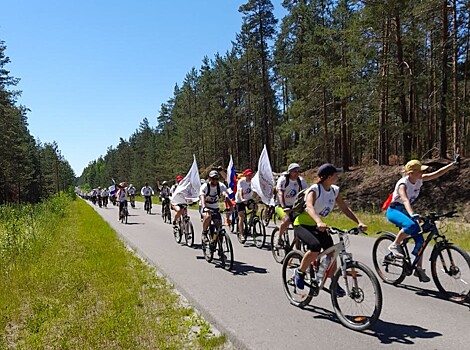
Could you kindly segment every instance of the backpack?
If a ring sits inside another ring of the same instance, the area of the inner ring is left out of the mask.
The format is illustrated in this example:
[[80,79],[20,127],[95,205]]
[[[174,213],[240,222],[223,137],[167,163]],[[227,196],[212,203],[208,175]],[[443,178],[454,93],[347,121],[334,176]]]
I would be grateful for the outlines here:
[[[210,183],[207,183],[207,187],[206,196],[209,196],[210,192]],[[221,191],[220,189],[220,185],[218,182],[217,187],[217,194],[219,198],[220,196]]]
[[[289,178],[289,175],[285,175],[286,179],[285,185],[285,189],[289,184],[290,180]],[[297,179],[297,184],[298,182],[299,189],[302,189],[302,184],[299,176]]]
[[383,203],[382,206],[382,210],[387,210],[391,203],[393,198],[393,192],[392,192]]
[[[306,206],[305,198],[307,193],[308,188],[301,190],[297,195],[293,206],[291,210],[296,215],[300,214],[301,213],[305,210]],[[319,199],[321,195],[321,186],[318,186],[319,193],[317,199]],[[331,189],[335,195],[336,195],[335,191],[333,187],[331,187]]]

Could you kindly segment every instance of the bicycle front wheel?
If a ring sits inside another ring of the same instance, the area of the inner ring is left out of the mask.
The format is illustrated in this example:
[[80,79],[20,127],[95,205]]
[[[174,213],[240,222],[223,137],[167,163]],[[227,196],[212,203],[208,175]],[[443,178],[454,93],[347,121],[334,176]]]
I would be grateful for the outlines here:
[[376,240],[373,247],[373,261],[376,272],[383,281],[390,284],[396,285],[400,283],[405,279],[406,275],[403,265],[404,260],[396,257],[387,249],[393,243],[395,236],[391,233],[385,233]]
[[434,249],[431,255],[431,270],[433,279],[439,291],[448,299],[453,301],[462,302],[468,297],[470,296],[470,257],[466,251],[459,247],[452,244],[446,244]]
[[253,238],[255,245],[258,249],[262,249],[264,245],[266,238],[266,231],[260,220],[256,218],[254,221],[253,228]]
[[178,226],[173,226],[173,232],[176,243],[180,243],[182,238],[181,230],[181,226],[177,225]]
[[188,247],[192,247],[194,243],[194,229],[192,224],[189,220],[186,224],[186,244]]
[[346,274],[344,277],[341,269],[337,270],[333,278],[331,285],[331,299],[336,314],[341,323],[348,328],[353,330],[360,331],[367,329],[373,326],[379,317],[382,309],[382,293],[379,282],[372,270],[365,265],[356,261],[346,263]]
[[[287,240],[285,241],[279,241],[279,244],[276,245],[274,244],[276,235],[280,234],[279,233],[279,228],[277,227],[272,231],[271,238],[271,250],[274,260],[279,263],[282,264],[287,253],[287,248],[289,244]],[[288,236],[287,231],[285,235],[287,238]]]
[[234,260],[234,256],[233,247],[230,238],[226,233],[224,229],[219,232],[218,249],[218,253],[222,267],[229,272],[233,267]]
[[269,217],[264,217],[269,214],[268,211],[263,208],[260,213],[260,217],[262,221],[263,226],[267,227],[269,225],[270,219]]
[[295,275],[296,269],[298,269],[302,260],[304,253],[293,249],[285,258],[282,268],[282,279],[284,291],[290,303],[298,307],[302,308],[309,304],[313,297],[316,286],[312,283],[316,283],[312,277],[312,270],[310,267],[305,274],[304,283],[304,288],[302,289],[298,288],[295,281]]
[[171,223],[171,212],[169,208],[167,206],[166,208],[165,212],[166,210],[165,220],[167,223]]

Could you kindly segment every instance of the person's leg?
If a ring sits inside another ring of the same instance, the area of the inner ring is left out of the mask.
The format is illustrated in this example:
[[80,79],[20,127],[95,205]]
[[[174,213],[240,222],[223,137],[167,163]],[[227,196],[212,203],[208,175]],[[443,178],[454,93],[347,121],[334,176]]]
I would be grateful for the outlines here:
[[320,243],[316,237],[311,233],[308,227],[302,226],[295,226],[294,231],[295,235],[307,246],[308,250],[303,257],[299,267],[296,271],[295,281],[298,288],[303,290],[304,286],[304,280],[305,274],[308,268],[317,257],[320,251],[321,247]]

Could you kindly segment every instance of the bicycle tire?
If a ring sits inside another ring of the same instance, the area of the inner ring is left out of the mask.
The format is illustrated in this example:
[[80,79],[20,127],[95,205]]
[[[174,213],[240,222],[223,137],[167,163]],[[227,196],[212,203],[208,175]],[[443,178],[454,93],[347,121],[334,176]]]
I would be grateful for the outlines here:
[[123,209],[125,210],[125,224],[129,223],[128,222],[128,209],[127,208]]
[[263,208],[262,210],[261,208],[260,216],[263,226],[267,227],[268,226],[270,222],[270,218],[265,219],[265,208]]
[[406,273],[403,264],[403,259],[394,257],[392,253],[388,249],[389,245],[394,241],[396,236],[392,232],[383,231],[382,235],[378,237],[374,243],[372,254],[374,268],[381,279],[386,283],[394,285],[400,284],[406,278]]
[[232,244],[230,238],[226,233],[226,231],[222,229],[219,233],[219,240],[218,238],[219,249],[218,253],[222,267],[229,272],[233,268],[234,258],[234,253]]
[[273,229],[271,236],[271,250],[274,260],[278,263],[282,264],[286,255],[288,254],[288,250],[285,248],[289,246],[288,233],[286,232],[285,236],[287,236],[287,238],[284,242],[284,246],[278,247],[280,246],[276,247],[274,245],[274,238],[278,231],[279,231],[279,227],[277,227]]
[[253,224],[253,238],[255,245],[258,249],[262,249],[265,243],[266,237],[266,233],[264,225],[261,222],[258,218],[255,218]]
[[169,208],[167,206],[166,209],[166,222],[170,224],[171,224],[172,220],[171,217],[171,212]]
[[[337,269],[332,281],[330,293],[333,306],[337,317],[344,326],[355,331],[360,331],[368,329],[374,325],[378,319],[381,313],[383,300],[382,291],[378,280],[374,273],[370,268],[358,261],[352,261],[347,263],[346,268],[346,277],[344,277],[341,268]],[[337,286],[339,286],[347,292],[346,281],[350,288],[350,295],[338,296]],[[365,306],[366,301],[370,301],[370,306]],[[351,312],[345,312],[348,307],[352,309]],[[369,311],[366,316],[365,311]]]
[[194,229],[192,224],[189,220],[186,224],[186,244],[188,247],[192,247],[194,243]]
[[299,267],[304,255],[301,251],[293,250],[287,254],[282,265],[282,279],[284,292],[290,303],[295,306],[302,308],[309,304],[313,297],[315,292],[315,286],[313,286],[312,271],[310,267],[304,278],[305,285],[304,289],[300,289],[296,286],[295,279],[295,270]]
[[206,261],[210,263],[213,259],[213,254],[214,252],[212,248],[211,250],[211,246],[209,242],[205,242],[205,240],[203,239],[201,239],[201,245],[204,257]]
[[173,226],[173,232],[174,238],[177,244],[181,243],[182,237],[181,226],[177,224],[177,226]]
[[[463,302],[470,297],[470,257],[465,250],[451,243],[450,243],[434,248],[431,257],[431,271],[434,283],[440,292],[444,295],[446,299],[459,302]],[[445,269],[443,265],[443,261],[445,265]],[[448,272],[444,270],[449,269]]]

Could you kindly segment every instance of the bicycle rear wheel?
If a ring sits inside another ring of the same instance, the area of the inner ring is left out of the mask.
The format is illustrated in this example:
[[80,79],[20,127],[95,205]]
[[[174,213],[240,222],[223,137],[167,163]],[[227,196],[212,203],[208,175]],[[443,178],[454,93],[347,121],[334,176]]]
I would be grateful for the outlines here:
[[219,232],[218,247],[218,253],[222,267],[229,272],[233,268],[234,256],[233,247],[230,238],[226,233],[224,229]]
[[172,219],[171,221],[171,212],[169,208],[170,207],[165,207],[165,220],[167,223],[171,223]]
[[189,220],[186,224],[186,244],[188,247],[192,247],[194,242],[194,229],[192,224]]
[[373,261],[376,272],[383,281],[390,284],[396,285],[402,282],[406,276],[405,270],[403,266],[404,260],[396,257],[387,249],[393,242],[396,236],[391,233],[386,232],[376,239],[373,248]]
[[173,232],[176,243],[181,243],[182,237],[181,226],[179,225],[175,225],[177,226],[173,226]]
[[266,238],[266,232],[265,228],[261,222],[258,218],[254,218],[253,229],[253,238],[255,245],[258,249],[262,249],[264,245]]
[[305,285],[303,289],[299,289],[296,285],[295,280],[295,270],[299,267],[303,257],[303,253],[294,249],[286,255],[282,268],[282,276],[283,288],[286,295],[291,304],[302,308],[309,304],[313,297],[316,288],[318,288],[312,277],[313,273],[311,268],[309,268],[305,275],[304,281]]
[[[343,276],[341,268],[336,271],[331,284],[331,299],[336,314],[341,323],[348,328],[353,330],[360,331],[367,329],[373,326],[379,317],[382,309],[382,293],[379,282],[372,270],[365,265],[357,261],[347,262],[346,271],[346,276]],[[339,295],[339,287],[346,291],[346,295]]]
[[434,249],[431,255],[431,270],[433,279],[439,291],[448,299],[453,301],[462,302],[470,296],[470,257],[465,250],[452,244],[446,244]]
[[274,243],[275,239],[275,237],[279,231],[279,230],[278,226],[272,231],[271,238],[271,250],[273,257],[275,261],[282,264],[284,260],[284,259],[288,252],[287,248],[289,245],[288,237],[288,233],[286,232],[285,234],[286,240],[279,240],[279,243],[276,247]]

